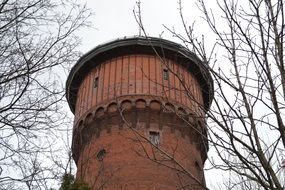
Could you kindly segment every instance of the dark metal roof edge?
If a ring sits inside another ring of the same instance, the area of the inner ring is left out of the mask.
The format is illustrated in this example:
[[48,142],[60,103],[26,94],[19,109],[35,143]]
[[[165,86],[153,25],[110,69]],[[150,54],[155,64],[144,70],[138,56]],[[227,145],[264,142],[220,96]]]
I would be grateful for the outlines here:
[[87,62],[101,53],[111,50],[118,47],[122,47],[134,45],[138,45],[143,46],[160,48],[165,49],[181,54],[182,56],[191,60],[201,69],[205,72],[207,76],[201,73],[206,82],[208,82],[209,92],[209,102],[204,102],[208,105],[206,109],[211,105],[213,94],[213,81],[211,76],[208,70],[208,64],[204,63],[193,53],[183,46],[179,44],[165,39],[153,37],[134,36],[130,37],[119,38],[115,40],[106,42],[97,46],[82,56],[76,63],[72,68],[68,76],[66,83],[66,95],[69,106],[72,112],[74,113],[74,106],[72,105],[70,100],[71,96],[70,92],[71,90],[70,88],[75,77],[78,72],[85,64]]

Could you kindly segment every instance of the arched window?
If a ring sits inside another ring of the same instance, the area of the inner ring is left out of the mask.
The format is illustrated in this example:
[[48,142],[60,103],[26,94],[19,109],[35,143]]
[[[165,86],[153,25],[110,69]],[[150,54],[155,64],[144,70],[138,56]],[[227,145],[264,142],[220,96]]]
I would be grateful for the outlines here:
[[99,161],[103,161],[103,160],[106,155],[106,150],[104,149],[100,149],[102,150],[99,150],[97,154],[97,158]]

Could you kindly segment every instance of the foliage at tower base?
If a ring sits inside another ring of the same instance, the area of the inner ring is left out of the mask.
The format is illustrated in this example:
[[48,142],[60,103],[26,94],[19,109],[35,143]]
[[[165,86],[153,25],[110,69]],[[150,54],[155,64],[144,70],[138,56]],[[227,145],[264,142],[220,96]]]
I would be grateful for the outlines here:
[[[76,49],[80,41],[75,32],[82,27],[89,25],[87,20],[90,15],[90,11],[84,6],[76,4],[73,0],[64,0],[60,1],[52,0],[1,0],[0,5],[0,123],[0,189],[48,189],[50,182],[56,179],[60,180],[60,176],[64,173],[66,167],[63,161],[62,153],[66,147],[59,147],[59,141],[64,140],[62,134],[67,132],[66,118],[66,114],[63,110],[63,105],[64,86],[61,82],[65,72],[74,61],[78,59],[79,53]],[[57,154],[60,149],[62,154]]]
[[65,174],[62,179],[62,183],[60,189],[58,190],[91,190],[86,183],[76,180],[75,179],[73,175],[71,174]]
[[[201,34],[201,30],[196,30],[193,25],[187,25],[191,21],[182,14],[190,7],[183,7],[182,1],[179,1],[179,12],[184,30],[180,31],[165,27],[173,36],[177,38],[187,47],[201,58],[208,66],[214,79],[215,95],[212,106],[207,115],[210,144],[210,152],[214,152],[214,159],[208,159],[212,167],[229,177],[219,189],[262,189],[269,190],[276,189],[280,190],[284,189],[284,170],[282,165],[285,154],[285,127],[284,123],[285,107],[285,79],[284,48],[285,26],[284,1],[274,0],[251,0],[247,1],[231,0],[218,0],[215,7],[207,7],[207,2],[200,0],[196,3],[202,14],[202,22],[209,27],[210,31],[205,34]],[[141,16],[140,3],[139,1],[134,12],[138,23],[147,37]],[[187,93],[187,86],[184,84],[184,92],[191,99],[191,94]],[[183,86],[183,76],[173,70],[181,78],[180,82]],[[209,47],[212,42],[213,46]]]

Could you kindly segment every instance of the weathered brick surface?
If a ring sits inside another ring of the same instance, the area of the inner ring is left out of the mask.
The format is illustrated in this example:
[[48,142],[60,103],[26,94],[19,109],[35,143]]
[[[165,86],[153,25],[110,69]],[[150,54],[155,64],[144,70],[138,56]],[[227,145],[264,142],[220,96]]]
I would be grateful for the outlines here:
[[[203,164],[207,149],[205,142],[196,130],[205,134],[204,126],[197,127],[196,118],[189,118],[189,113],[194,114],[201,113],[198,105],[203,105],[203,99],[201,89],[194,75],[185,68],[171,60],[167,60],[163,63],[156,56],[136,54],[137,55],[126,55],[108,60],[91,70],[85,77],[80,86],[76,100],[73,148],[77,164],[77,178],[81,179],[86,182],[95,190],[102,188],[108,190],[173,190],[182,188],[198,190],[203,189],[193,178],[204,184]],[[160,133],[160,139],[159,148],[168,154],[163,154],[147,141],[149,137],[149,131],[156,131]],[[187,125],[177,116],[178,112],[185,113],[192,125]],[[129,124],[124,123],[117,106],[128,112],[124,115]],[[106,154],[103,159],[98,159],[97,154],[102,149],[106,150]],[[169,80],[163,79],[163,71],[167,67],[169,71]],[[98,86],[94,88],[94,80],[98,77]],[[188,175],[183,174],[183,169],[189,171]],[[171,157],[175,159],[179,164],[175,164]],[[185,87],[190,95],[187,98]],[[202,120],[201,125],[204,125]]]
[[[106,102],[111,101],[118,97],[131,94],[136,95],[150,95],[169,98],[171,100],[179,102],[183,105],[186,105],[193,110],[193,112],[197,111],[198,104],[203,105],[203,101],[201,89],[194,75],[181,65],[177,64],[173,61],[169,60],[162,62],[156,56],[148,55],[128,55],[108,60],[91,70],[81,84],[79,90],[76,102],[75,117],[75,122],[90,109]],[[163,69],[169,69],[169,80],[163,80],[163,74],[162,76]],[[94,88],[93,82],[96,77],[98,77],[99,83],[98,87]],[[187,88],[188,95],[186,92]]]
[[[126,127],[120,129],[117,125],[112,126],[111,130],[102,129],[99,136],[94,136],[81,152],[78,164],[78,170],[77,177],[82,179],[92,185],[96,189],[105,183],[104,189],[178,189],[186,185],[191,185],[191,190],[196,185],[198,190],[202,188],[190,177],[186,176],[175,170],[167,167],[177,167],[177,170],[182,170],[179,166],[172,161],[167,156],[145,141],[142,137],[148,138],[148,131],[160,131],[161,137],[159,148],[175,158],[179,164],[180,164],[198,179],[203,182],[203,173],[202,169],[203,165],[198,147],[196,142],[191,142],[188,135],[182,138],[180,130],[171,131],[170,126],[164,126],[160,129],[154,124],[147,128],[145,127],[145,123],[141,123],[134,129]],[[101,149],[105,149],[107,153],[103,160],[97,160],[97,154]],[[153,162],[154,157],[158,163]],[[136,132],[140,134],[139,136]]]

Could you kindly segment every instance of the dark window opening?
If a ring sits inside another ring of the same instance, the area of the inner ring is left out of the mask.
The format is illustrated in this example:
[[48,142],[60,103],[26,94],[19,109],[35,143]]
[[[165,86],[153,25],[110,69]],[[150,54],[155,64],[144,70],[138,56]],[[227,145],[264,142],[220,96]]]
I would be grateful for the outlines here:
[[160,140],[160,136],[159,132],[151,131],[149,132],[150,140],[150,141],[152,144],[157,146],[159,144]]
[[101,149],[97,154],[97,159],[100,161],[102,161],[106,155],[106,150],[105,149]]
[[169,71],[167,69],[163,69],[163,79],[165,80],[169,80]]
[[94,79],[94,88],[97,88],[99,83],[99,79],[100,78],[96,77]]

